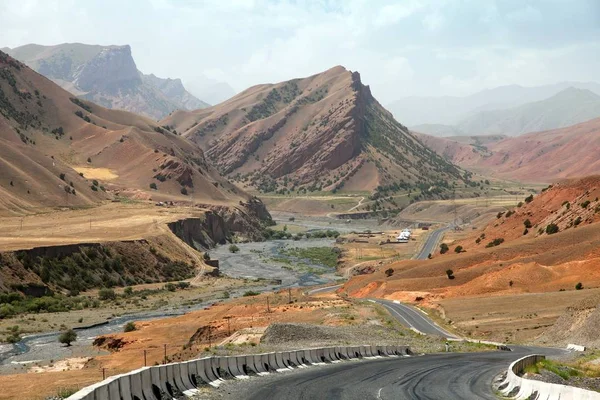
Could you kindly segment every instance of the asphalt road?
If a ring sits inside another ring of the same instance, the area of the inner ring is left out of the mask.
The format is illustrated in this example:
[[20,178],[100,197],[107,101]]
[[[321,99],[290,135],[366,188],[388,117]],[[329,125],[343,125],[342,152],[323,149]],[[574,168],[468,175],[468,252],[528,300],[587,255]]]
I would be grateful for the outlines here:
[[405,326],[421,333],[440,336],[447,338],[456,339],[457,337],[443,329],[425,315],[422,311],[418,310],[411,306],[397,302],[387,300],[375,299],[371,299],[370,301],[376,302],[384,306],[390,313],[396,319]]
[[433,231],[431,233],[427,239],[421,250],[415,258],[418,259],[427,259],[429,254],[433,254],[435,250],[435,247],[439,240],[442,234],[451,227],[443,227],[445,228],[440,228]]
[[[512,351],[499,351],[475,353],[453,353],[431,354],[420,356],[343,362],[319,367],[314,367],[252,380],[232,389],[225,398],[258,400],[271,399],[301,400],[314,399],[369,400],[407,399],[428,400],[460,400],[481,399],[498,400],[492,389],[493,380],[515,360],[529,354],[544,354],[549,356],[564,354],[564,350],[548,348],[520,347],[511,347]],[[430,320],[421,312],[409,306],[384,300],[372,300],[381,304],[389,310],[392,315],[404,324],[425,333],[450,337],[454,337]]]
[[527,354],[542,353],[549,355],[559,354],[561,350],[517,347],[512,352],[506,351],[475,353],[450,353],[398,358],[385,358],[377,360],[343,362],[322,367],[313,367],[288,373],[283,373],[266,379],[258,378],[231,392],[232,398],[257,400],[272,399],[300,400],[313,399],[332,399],[355,400],[376,399],[380,400],[397,399],[440,400],[497,399],[492,388],[492,381],[501,371],[506,370],[511,362]]
[[324,287],[313,289],[307,292],[308,295],[312,295],[330,292],[332,292],[336,290],[340,287],[344,285],[340,284],[337,284],[339,285],[336,285]]

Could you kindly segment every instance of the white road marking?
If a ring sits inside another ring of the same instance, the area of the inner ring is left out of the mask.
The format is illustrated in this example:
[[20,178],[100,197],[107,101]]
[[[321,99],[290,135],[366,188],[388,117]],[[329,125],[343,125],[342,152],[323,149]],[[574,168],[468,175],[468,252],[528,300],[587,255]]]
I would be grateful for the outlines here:
[[381,392],[383,388],[380,388],[377,395],[377,399],[382,399],[381,394]]

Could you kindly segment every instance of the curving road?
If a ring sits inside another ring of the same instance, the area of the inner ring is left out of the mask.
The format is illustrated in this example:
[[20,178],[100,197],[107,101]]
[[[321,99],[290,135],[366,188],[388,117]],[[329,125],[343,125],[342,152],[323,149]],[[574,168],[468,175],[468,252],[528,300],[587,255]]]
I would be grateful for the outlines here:
[[440,228],[433,231],[431,233],[426,240],[420,252],[416,255],[415,259],[427,259],[429,254],[433,254],[435,252],[435,248],[440,238],[443,233],[451,228],[450,225],[446,227]]
[[394,318],[395,318],[403,325],[420,333],[440,336],[451,339],[458,339],[458,337],[450,333],[439,326],[429,318],[427,317],[425,313],[411,306],[395,301],[376,299],[371,299],[370,301],[380,304],[386,308]]
[[[369,399],[381,400],[396,399],[410,400],[497,399],[492,388],[493,379],[509,366],[511,362],[523,356],[534,353],[550,356],[564,354],[564,350],[548,348],[522,347],[516,346],[510,348],[514,351],[503,351],[472,353],[451,353],[431,354],[420,356],[344,362],[320,367],[314,367],[252,380],[232,390],[225,398],[258,400],[271,399],[301,400],[316,399],[364,400]],[[434,323],[423,313],[407,305],[392,301],[373,299],[373,301],[383,305],[400,322],[421,332],[451,338],[456,337]]]
[[243,391],[231,394],[236,398],[256,400],[273,399],[299,400],[312,399],[334,399],[353,400],[376,399],[380,400],[399,399],[440,400],[497,399],[492,389],[492,381],[501,371],[506,370],[511,362],[522,356],[535,352],[550,355],[559,354],[561,350],[517,347],[511,352],[505,351],[478,353],[450,353],[426,355],[422,356],[338,363],[320,367],[314,367],[274,376],[266,382],[259,378],[244,385]]

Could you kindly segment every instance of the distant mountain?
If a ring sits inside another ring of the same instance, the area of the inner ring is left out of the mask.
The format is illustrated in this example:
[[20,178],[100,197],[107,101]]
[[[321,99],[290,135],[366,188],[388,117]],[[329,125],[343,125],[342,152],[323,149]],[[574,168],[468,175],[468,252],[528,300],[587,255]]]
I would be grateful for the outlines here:
[[481,111],[463,120],[457,124],[457,129],[468,135],[487,135],[502,134],[515,136],[530,132],[536,132],[565,127],[600,117],[600,96],[588,90],[572,88],[568,88],[545,100],[525,104],[514,108],[497,110]]
[[275,84],[265,84],[252,87],[216,106],[194,111],[178,111],[161,121],[161,125],[168,126],[200,145],[209,159],[221,172],[236,181],[265,192],[298,190],[351,191],[404,190],[418,187],[425,191],[445,185],[449,182],[463,180],[463,172],[426,147],[377,102],[368,87],[362,84],[359,73],[337,66],[319,74]]
[[[452,96],[434,97],[425,97],[413,96],[402,98],[389,104],[387,108],[393,113],[395,118],[402,121],[412,128],[416,125],[427,124],[435,124],[454,125],[476,112],[497,109],[509,108],[546,99],[570,87],[589,90],[600,95],[600,84],[593,82],[562,82],[557,84],[534,87],[525,87],[517,85],[509,85],[481,91],[469,96],[461,97]],[[435,132],[424,132],[433,134]]]
[[466,169],[507,179],[512,179],[527,182],[535,182],[550,183],[563,178],[573,178],[600,174],[600,160],[597,153],[600,146],[600,117],[592,120],[559,129],[530,133],[515,137],[491,136],[448,138],[442,138],[425,135],[418,135],[421,141],[449,161]]
[[196,98],[185,89],[182,83],[181,79],[173,79],[169,78],[165,79],[157,77],[153,74],[148,75],[142,75],[143,82],[158,89],[171,100],[183,106],[183,109],[192,110],[209,107],[209,104]]
[[155,119],[160,119],[176,109],[198,109],[208,105],[187,92],[179,79],[162,79],[152,75],[144,75],[137,68],[129,46],[103,46],[74,43],[51,46],[44,46],[33,44],[5,50],[8,54],[23,62],[39,73],[51,79],[65,89],[78,96],[109,108],[121,109],[146,115]]
[[212,105],[218,104],[232,97],[236,94],[235,90],[227,83],[209,79],[203,76],[200,76],[186,82],[186,85],[193,94]]
[[438,137],[442,137],[461,136],[465,134],[461,130],[454,126],[441,124],[422,124],[410,127],[411,131],[422,133]]

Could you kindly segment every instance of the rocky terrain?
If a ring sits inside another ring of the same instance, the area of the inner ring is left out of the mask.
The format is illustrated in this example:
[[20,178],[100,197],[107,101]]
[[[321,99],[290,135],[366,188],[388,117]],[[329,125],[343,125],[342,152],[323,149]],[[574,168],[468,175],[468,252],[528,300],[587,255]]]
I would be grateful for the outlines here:
[[546,345],[566,345],[570,343],[596,348],[600,347],[600,337],[597,335],[600,328],[600,310],[598,306],[600,303],[600,295],[596,294],[589,297],[571,306],[567,307],[563,315],[559,317],[555,324],[546,330],[540,337],[537,342]]
[[77,96],[108,108],[121,109],[148,116],[154,119],[160,119],[176,109],[185,109],[192,110],[209,106],[185,90],[180,79],[161,79],[152,74],[146,76],[138,70],[132,55],[130,46],[103,46],[79,44],[64,44],[53,46],[44,46],[31,44],[12,49],[4,49],[8,54],[21,61]]
[[265,192],[312,191],[347,191],[384,189],[403,190],[420,188],[425,191],[442,191],[453,181],[464,181],[463,172],[427,148],[374,99],[368,86],[363,85],[359,74],[338,66],[316,75],[280,83],[254,86],[218,106],[190,112],[178,111],[161,121],[161,125],[169,126],[200,145],[222,174],[226,174],[239,182]]

